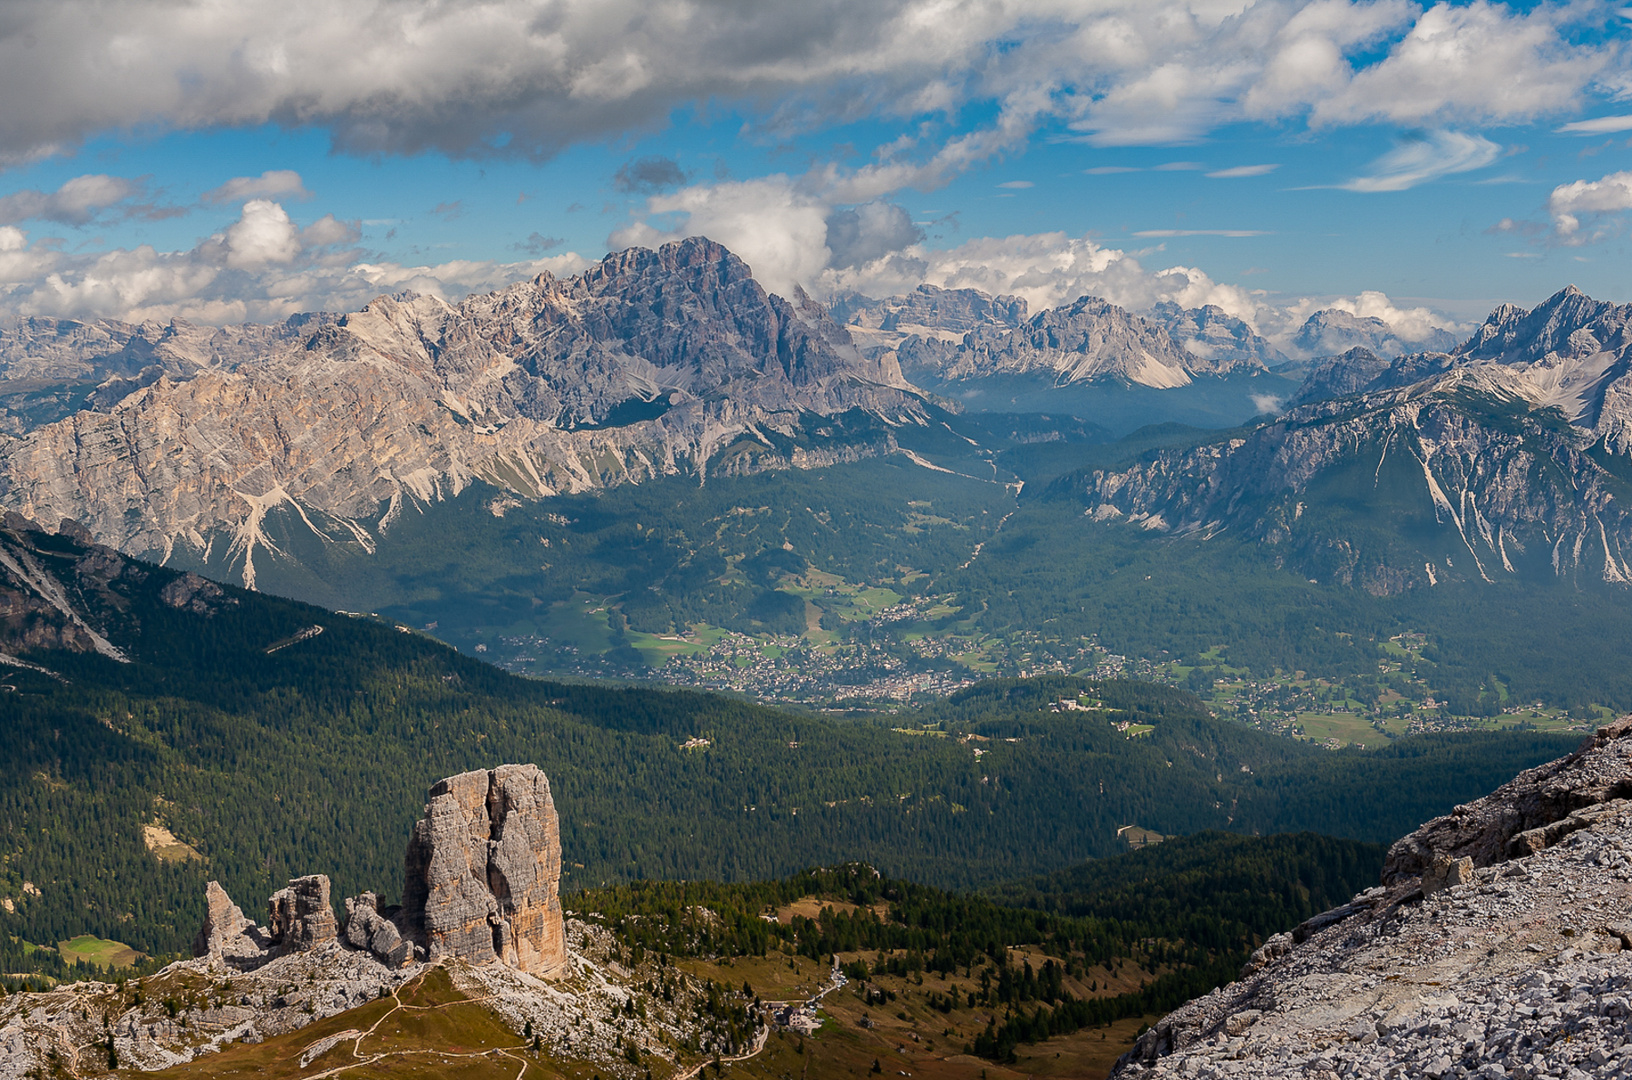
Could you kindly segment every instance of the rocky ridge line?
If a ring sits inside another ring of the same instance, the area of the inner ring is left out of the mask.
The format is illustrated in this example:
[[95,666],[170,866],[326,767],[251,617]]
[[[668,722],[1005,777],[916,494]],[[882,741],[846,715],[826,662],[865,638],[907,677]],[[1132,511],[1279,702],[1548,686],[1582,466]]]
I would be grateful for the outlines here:
[[1496,792],[1424,825],[1391,847],[1380,885],[1268,942],[1251,959],[1238,980],[1171,1013],[1148,1030],[1118,1064],[1115,1077],[1292,1077],[1331,1080],[1342,1076],[1514,1079],[1632,1076],[1632,919],[1632,715],[1599,730],[1573,754],[1521,774]]
[[[405,508],[449,498],[480,480],[531,499],[668,475],[726,472],[820,464],[894,450],[890,425],[923,421],[924,404],[889,358],[864,358],[841,327],[801,292],[789,300],[765,293],[742,261],[718,244],[691,238],[659,249],[619,251],[573,279],[539,278],[452,305],[427,296],[380,297],[359,312],[302,326],[299,334],[269,337],[255,359],[163,372],[104,411],[82,411],[0,443],[0,504],[39,521],[79,520],[101,543],[166,562],[179,548],[253,586],[256,557],[275,557],[280,548],[267,517],[367,551]],[[849,413],[872,418],[869,430],[835,446],[814,438],[793,453],[775,449],[767,432],[797,441],[810,419]],[[721,456],[738,442],[754,452]]]

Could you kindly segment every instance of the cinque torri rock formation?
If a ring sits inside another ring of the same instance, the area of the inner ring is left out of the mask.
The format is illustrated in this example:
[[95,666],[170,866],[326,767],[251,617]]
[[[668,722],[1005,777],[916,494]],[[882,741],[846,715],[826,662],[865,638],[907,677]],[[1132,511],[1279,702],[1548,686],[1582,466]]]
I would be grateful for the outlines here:
[[[86,979],[39,992],[0,994],[0,1080],[50,1076],[107,1076],[110,1052],[121,1070],[159,1070],[220,1054],[219,1066],[197,1065],[197,1075],[252,1074],[258,1065],[239,1044],[258,1044],[391,997],[404,1004],[439,964],[454,989],[515,1034],[503,1045],[464,1047],[455,1064],[480,1069],[483,1057],[514,1076],[523,1042],[582,1073],[635,1080],[655,1069],[677,1074],[686,1045],[698,1070],[723,1048],[709,1022],[709,1000],[719,1001],[722,988],[651,957],[632,966],[620,942],[594,920],[564,922],[557,894],[560,863],[558,825],[547,778],[530,763],[464,773],[435,784],[405,860],[407,906],[387,906],[373,892],[346,899],[338,920],[326,875],[294,878],[267,901],[265,927],[246,917],[218,882],[207,885],[205,921],[194,944],[195,957],[118,985]],[[376,1018],[297,1038],[298,1067],[315,1075],[380,1059],[352,1053],[353,1039],[379,1026]],[[423,1039],[411,1031],[385,1053],[401,1068],[449,1069],[445,1028]],[[753,994],[724,989],[732,1001],[752,1009]],[[642,1051],[642,1067],[628,1060],[631,1046]],[[341,1043],[345,1048],[321,1062],[322,1055]],[[659,979],[666,992],[647,993]]]
[[1598,731],[1574,754],[1521,774],[1496,792],[1426,824],[1392,846],[1379,885],[1263,945],[1236,982],[1189,1003],[1156,1023],[1118,1064],[1115,1077],[1471,1078],[1632,1077],[1632,715]]
[[342,941],[390,968],[402,968],[417,960],[456,959],[474,965],[497,963],[544,978],[560,977],[570,966],[559,894],[561,859],[558,818],[547,776],[534,764],[511,764],[445,778],[430,789],[423,817],[416,825],[406,852],[401,906],[382,907],[378,896],[370,891],[344,901],[344,927],[335,919],[328,876],[316,874],[293,879],[268,900],[268,925],[263,929],[245,917],[217,881],[207,886],[205,923],[194,942],[194,956],[239,970],[253,970],[281,955],[316,952]]

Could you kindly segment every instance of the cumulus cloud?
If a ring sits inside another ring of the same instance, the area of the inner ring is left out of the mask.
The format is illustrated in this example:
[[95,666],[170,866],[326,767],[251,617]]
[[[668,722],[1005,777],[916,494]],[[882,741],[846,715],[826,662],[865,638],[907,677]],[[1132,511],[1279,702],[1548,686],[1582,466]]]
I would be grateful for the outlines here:
[[[1524,13],[1482,0],[1421,8],[1408,0],[1284,0],[1246,4],[1221,0],[778,0],[724,7],[710,0],[415,0],[342,4],[321,0],[248,0],[220,6],[170,0],[118,5],[95,0],[13,0],[0,39],[0,161],[25,161],[69,147],[98,132],[134,128],[200,129],[267,124],[324,129],[342,152],[548,156],[571,144],[661,125],[679,108],[721,102],[745,109],[755,124],[794,129],[878,113],[904,118],[952,114],[970,102],[1030,103],[1101,145],[1187,142],[1241,120],[1304,118],[1316,125],[1388,121],[1435,127],[1528,119],[1577,106],[1590,86],[1632,86],[1618,45],[1575,30],[1604,16],[1600,3],[1541,4]],[[295,196],[262,186],[220,201]]]
[[1384,293],[1377,291],[1365,291],[1354,297],[1324,297],[1299,299],[1286,304],[1279,311],[1279,324],[1272,332],[1279,338],[1298,328],[1314,311],[1335,309],[1360,317],[1376,318],[1388,324],[1399,339],[1408,344],[1433,340],[1436,330],[1458,334],[1468,329],[1468,325],[1443,313],[1421,306],[1405,308],[1399,307]]
[[73,226],[87,225],[111,208],[119,208],[121,217],[163,217],[180,212],[142,199],[146,194],[146,184],[142,181],[100,174],[73,177],[53,192],[21,190],[0,198],[0,221],[12,223],[34,219],[51,221]]
[[1370,193],[1402,191],[1445,176],[1480,169],[1493,163],[1501,154],[1501,146],[1480,136],[1448,131],[1415,133],[1375,162],[1367,175],[1355,178],[1339,186],[1347,190]]
[[[1553,239],[1570,246],[1591,243],[1607,235],[1611,216],[1632,209],[1632,171],[1622,171],[1607,175],[1596,181],[1580,180],[1556,187],[1548,198],[1548,211],[1553,223]],[[1597,223],[1597,228],[1583,231],[1583,218]]]
[[239,203],[258,198],[265,199],[288,197],[306,199],[311,197],[298,171],[286,170],[268,170],[255,177],[235,177],[202,195],[202,201],[210,204]]
[[574,273],[589,264],[576,253],[510,263],[469,260],[418,266],[366,260],[362,252],[344,247],[358,240],[358,226],[327,215],[300,229],[275,201],[250,200],[233,223],[187,250],[163,252],[146,245],[94,254],[70,254],[48,245],[30,244],[27,233],[16,226],[0,225],[0,314],[85,318],[110,317],[134,321],[180,317],[207,323],[280,320],[300,311],[355,310],[380,293],[409,289],[453,300],[474,291],[498,288],[546,270],[558,274]]
[[1417,18],[1404,38],[1394,45],[1385,59],[1356,73],[1341,91],[1312,103],[1311,120],[1316,126],[1382,120],[1406,124],[1527,120],[1577,106],[1583,91],[1609,66],[1618,62],[1616,48],[1573,44],[1565,31],[1572,25],[1600,14],[1584,5],[1539,5],[1527,14],[1517,14],[1505,5],[1478,0],[1467,5],[1435,4]]

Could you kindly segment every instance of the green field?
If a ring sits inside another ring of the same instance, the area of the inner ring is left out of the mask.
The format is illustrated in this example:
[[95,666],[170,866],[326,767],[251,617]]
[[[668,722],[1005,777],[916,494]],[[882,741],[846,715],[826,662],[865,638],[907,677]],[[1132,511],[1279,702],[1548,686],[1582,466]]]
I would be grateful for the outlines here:
[[89,934],[82,934],[70,940],[59,942],[56,948],[66,962],[102,968],[130,967],[145,956],[122,942],[99,938]]

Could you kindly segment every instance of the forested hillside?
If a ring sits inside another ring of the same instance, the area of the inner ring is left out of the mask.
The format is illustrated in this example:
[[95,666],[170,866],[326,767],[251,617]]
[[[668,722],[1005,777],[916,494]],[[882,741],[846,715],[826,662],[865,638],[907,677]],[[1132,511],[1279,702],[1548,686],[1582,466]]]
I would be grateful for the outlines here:
[[[15,912],[0,915],[7,932],[36,943],[91,932],[152,952],[182,948],[199,924],[204,880],[216,877],[249,909],[295,873],[328,872],[339,895],[400,889],[402,853],[428,783],[448,774],[507,761],[535,761],[550,774],[561,817],[567,888],[641,878],[764,879],[805,866],[864,858],[890,875],[944,887],[970,887],[1037,874],[1119,851],[1118,827],[1134,824],[1168,835],[1214,829],[1264,833],[1303,829],[1380,842],[1566,748],[1571,740],[1526,733],[1398,740],[1383,753],[1328,752],[1212,719],[1184,692],[1130,683],[1048,680],[987,682],[937,707],[871,720],[843,720],[690,692],[577,686],[520,679],[393,626],[229,589],[211,603],[176,603],[174,573],[128,562],[103,597],[108,634],[132,661],[44,647],[23,652],[47,672],[12,666],[3,678],[7,749],[0,778],[0,824],[7,834],[4,891]],[[107,561],[68,538],[34,534],[34,558],[81,568]],[[1058,698],[1094,695],[1093,710],[1050,712]],[[143,839],[148,825],[167,828],[178,844]]]

